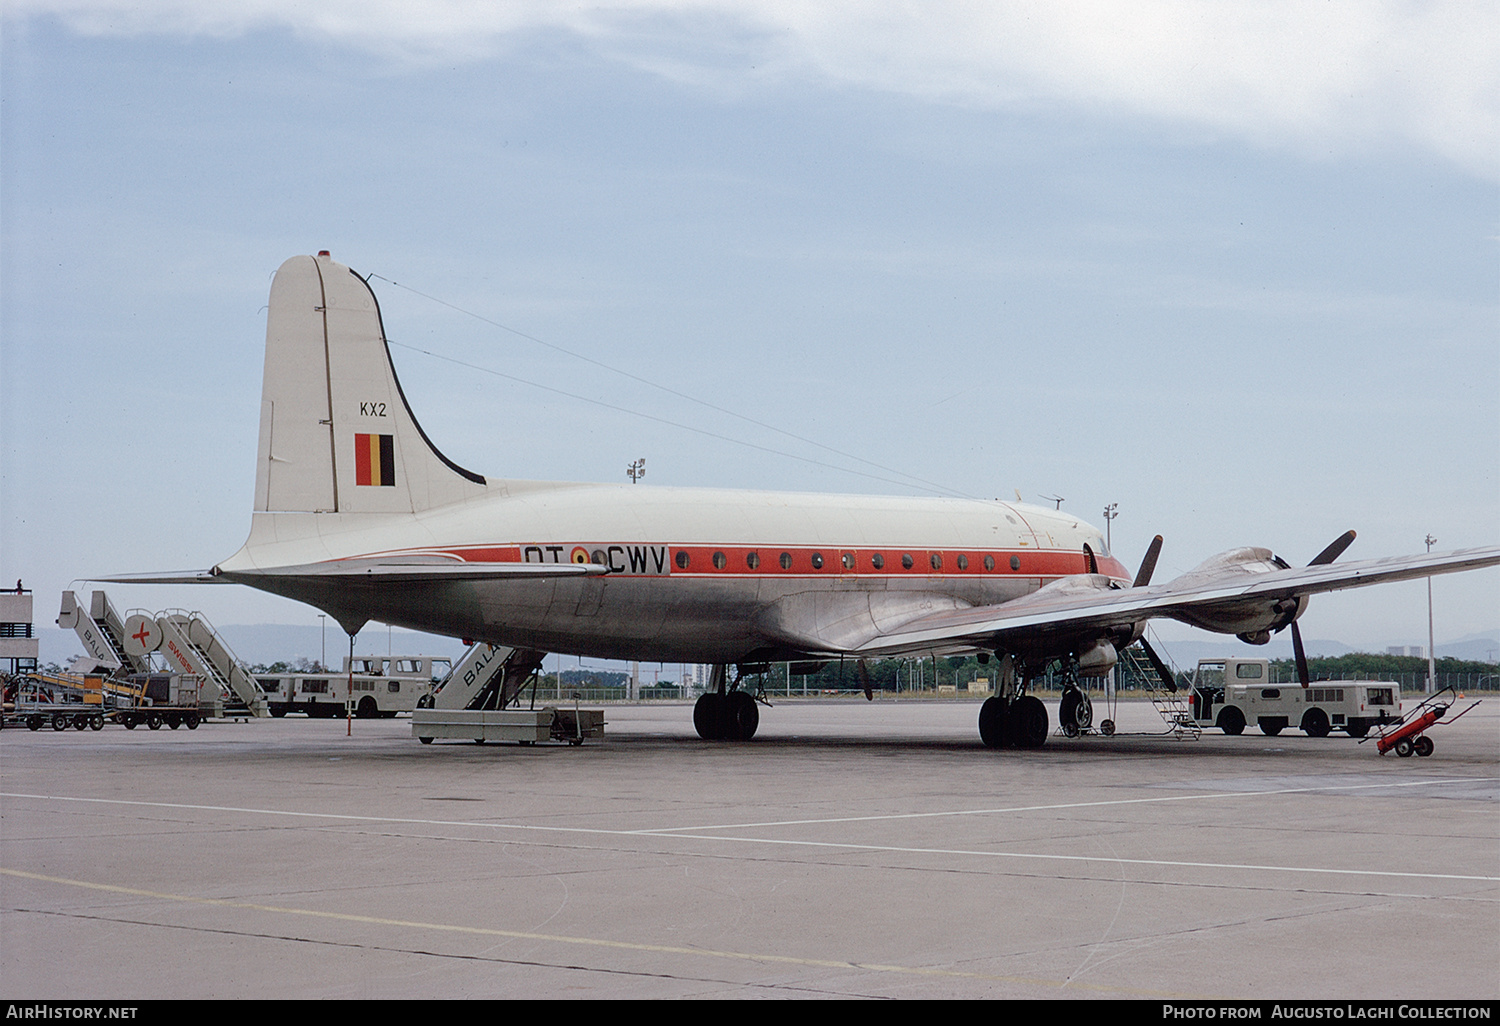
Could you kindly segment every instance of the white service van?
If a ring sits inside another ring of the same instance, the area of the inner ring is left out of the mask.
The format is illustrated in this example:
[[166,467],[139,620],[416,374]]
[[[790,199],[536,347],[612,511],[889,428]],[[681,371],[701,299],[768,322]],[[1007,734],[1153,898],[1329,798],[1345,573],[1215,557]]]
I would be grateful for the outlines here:
[[1363,737],[1371,727],[1401,719],[1401,700],[1399,684],[1387,681],[1318,681],[1305,688],[1296,683],[1271,683],[1268,659],[1230,659],[1200,660],[1191,689],[1192,718],[1201,726],[1215,726],[1231,735],[1241,734],[1247,725],[1257,725],[1264,734],[1273,736],[1292,725],[1314,737],[1327,736],[1331,730],[1340,729],[1355,737]]
[[412,712],[419,697],[450,672],[452,661],[447,657],[422,656],[378,657],[355,656],[351,670],[350,659],[346,655],[342,672],[303,673],[256,676],[256,681],[265,693],[270,714],[277,718],[292,713],[303,713],[311,717],[333,717],[346,715],[346,701],[350,712],[362,718],[393,717],[399,712]]

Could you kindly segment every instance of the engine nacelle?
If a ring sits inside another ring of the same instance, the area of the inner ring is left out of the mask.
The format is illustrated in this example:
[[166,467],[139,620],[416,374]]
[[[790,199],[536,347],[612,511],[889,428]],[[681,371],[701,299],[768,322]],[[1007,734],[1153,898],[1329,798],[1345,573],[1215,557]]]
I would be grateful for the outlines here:
[[[1170,615],[1175,619],[1212,632],[1237,635],[1249,644],[1266,644],[1273,632],[1280,631],[1301,616],[1307,605],[1307,597],[1289,593],[1285,595],[1263,595],[1250,598],[1229,598],[1221,602],[1196,605],[1192,608],[1174,611]],[[1256,547],[1246,547],[1227,551],[1210,558],[1172,583],[1193,584],[1197,578],[1220,580],[1238,574],[1248,578],[1285,569],[1287,565],[1267,549]]]

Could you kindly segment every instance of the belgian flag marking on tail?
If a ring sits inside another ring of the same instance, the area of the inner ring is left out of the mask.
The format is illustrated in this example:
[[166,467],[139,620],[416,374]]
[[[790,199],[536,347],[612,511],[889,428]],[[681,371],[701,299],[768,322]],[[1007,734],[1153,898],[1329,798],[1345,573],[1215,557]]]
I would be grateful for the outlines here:
[[395,486],[395,467],[393,435],[360,434],[356,433],[355,437],[356,485]]

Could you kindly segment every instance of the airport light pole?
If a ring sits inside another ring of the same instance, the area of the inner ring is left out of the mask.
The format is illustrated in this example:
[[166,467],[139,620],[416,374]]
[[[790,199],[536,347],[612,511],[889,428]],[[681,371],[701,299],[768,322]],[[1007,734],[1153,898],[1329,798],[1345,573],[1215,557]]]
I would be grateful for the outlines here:
[[1106,506],[1103,513],[1103,516],[1106,522],[1106,546],[1112,553],[1112,534],[1111,532],[1112,520],[1118,516],[1117,509],[1119,504],[1115,503],[1111,503]]
[[326,659],[326,614],[319,614],[320,624],[322,635],[322,653],[320,659],[320,670],[325,672],[327,668]]
[[[1431,696],[1435,689],[1435,663],[1433,617],[1432,586],[1432,579],[1429,574],[1427,581],[1429,616],[1428,675],[1426,693]],[[1432,536],[1428,534],[1425,539],[1428,554],[1437,540]]]

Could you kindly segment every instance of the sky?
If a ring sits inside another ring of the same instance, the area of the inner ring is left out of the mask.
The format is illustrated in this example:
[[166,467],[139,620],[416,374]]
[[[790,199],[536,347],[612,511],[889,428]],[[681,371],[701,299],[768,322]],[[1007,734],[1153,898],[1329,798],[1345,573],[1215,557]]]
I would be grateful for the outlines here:
[[[0,32],[0,581],[24,580],[47,623],[61,591],[95,575],[206,568],[234,553],[248,532],[269,277],[286,257],[323,250],[372,279],[405,393],[428,435],[456,463],[495,478],[624,481],[627,463],[645,457],[644,487],[677,485],[1051,500],[1100,527],[1111,503],[1113,550],[1133,567],[1155,533],[1165,536],[1159,582],[1235,545],[1266,545],[1295,565],[1354,527],[1353,559],[1500,543],[1500,10],[1493,3],[1088,1],[1006,5],[669,0],[614,3],[146,2],[6,0]],[[1318,596],[1302,619],[1303,634],[1369,648],[1427,641],[1427,585],[1414,582]],[[316,610],[244,588],[111,587],[117,606],[202,609],[215,623],[318,623]],[[1500,569],[1434,580],[1437,641],[1500,632]],[[1162,625],[1162,637],[1207,637],[1189,628]]]

